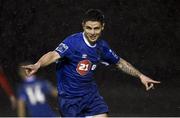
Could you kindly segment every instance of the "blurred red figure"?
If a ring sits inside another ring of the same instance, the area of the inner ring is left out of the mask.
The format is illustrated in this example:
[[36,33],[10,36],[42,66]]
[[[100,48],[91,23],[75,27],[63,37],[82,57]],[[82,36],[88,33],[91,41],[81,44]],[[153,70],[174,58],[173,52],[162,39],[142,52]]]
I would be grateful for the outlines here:
[[14,109],[16,106],[16,98],[14,93],[9,83],[10,82],[8,82],[3,70],[2,66],[0,64],[0,87],[5,91],[8,96],[11,103],[11,107]]

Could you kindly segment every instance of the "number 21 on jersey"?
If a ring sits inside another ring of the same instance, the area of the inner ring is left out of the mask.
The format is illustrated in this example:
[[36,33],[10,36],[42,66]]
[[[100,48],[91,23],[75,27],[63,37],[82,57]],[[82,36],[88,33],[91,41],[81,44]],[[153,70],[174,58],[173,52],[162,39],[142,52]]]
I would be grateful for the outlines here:
[[76,70],[79,74],[83,76],[84,75],[86,75],[90,70],[94,70],[96,67],[96,65],[93,65],[92,67],[92,63],[88,60],[83,60],[79,62],[77,66]]

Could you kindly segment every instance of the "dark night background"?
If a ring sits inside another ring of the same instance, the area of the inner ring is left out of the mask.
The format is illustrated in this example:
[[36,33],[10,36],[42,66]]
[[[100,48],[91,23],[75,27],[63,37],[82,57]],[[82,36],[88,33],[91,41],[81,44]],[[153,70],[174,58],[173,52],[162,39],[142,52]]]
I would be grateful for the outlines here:
[[[156,80],[160,80],[162,83],[147,93],[139,80],[121,72],[111,66],[106,68],[102,66],[98,67],[95,76],[101,93],[109,106],[110,111],[109,116],[180,116],[180,73],[179,54],[178,56],[180,40],[180,0],[0,0],[0,64],[3,65],[4,70],[15,92],[18,82],[20,81],[17,72],[17,67],[20,62],[28,61],[35,62],[47,51],[54,50],[63,39],[70,34],[82,31],[81,24],[81,17],[86,10],[90,8],[96,8],[100,9],[105,13],[106,19],[106,24],[103,36],[109,43],[112,49],[113,49],[122,57],[128,61],[142,72]],[[0,88],[0,116],[16,116],[16,112],[10,108],[8,98]],[[50,80],[55,86],[55,64],[53,64],[40,70],[38,74]]]

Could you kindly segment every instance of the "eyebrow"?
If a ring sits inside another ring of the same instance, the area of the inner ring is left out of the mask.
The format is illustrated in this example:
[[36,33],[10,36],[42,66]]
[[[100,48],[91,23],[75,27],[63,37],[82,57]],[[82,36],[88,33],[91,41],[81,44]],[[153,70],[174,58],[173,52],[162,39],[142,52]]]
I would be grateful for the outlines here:
[[[86,26],[85,27],[93,29],[92,28],[91,26]],[[95,29],[99,28],[101,27],[97,26],[95,27],[93,28]]]

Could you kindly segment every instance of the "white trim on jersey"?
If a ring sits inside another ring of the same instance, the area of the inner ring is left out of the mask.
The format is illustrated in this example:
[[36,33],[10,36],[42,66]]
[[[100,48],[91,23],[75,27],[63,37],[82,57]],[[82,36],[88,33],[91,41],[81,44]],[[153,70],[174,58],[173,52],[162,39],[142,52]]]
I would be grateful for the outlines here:
[[83,34],[83,38],[85,42],[88,46],[92,48],[96,47],[96,44],[92,45],[90,44],[85,36],[84,31]]
[[27,82],[30,82],[35,80],[35,76],[33,75],[28,77],[24,80]]
[[93,116],[85,116],[85,118],[93,118]]

